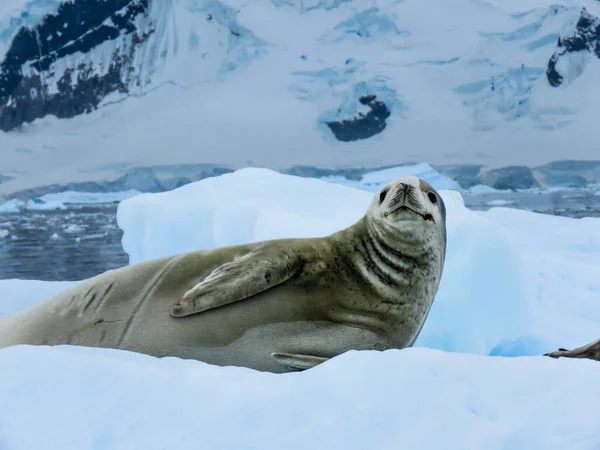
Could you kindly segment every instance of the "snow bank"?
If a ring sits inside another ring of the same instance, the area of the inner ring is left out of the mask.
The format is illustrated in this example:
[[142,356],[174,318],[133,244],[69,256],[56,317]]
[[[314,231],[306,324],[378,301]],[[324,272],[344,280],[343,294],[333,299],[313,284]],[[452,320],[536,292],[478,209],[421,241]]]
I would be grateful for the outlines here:
[[[485,213],[480,213],[510,232],[513,241],[522,252],[524,271],[523,276],[527,282],[525,296],[532,314],[530,327],[531,331],[531,339],[523,338],[519,347],[533,344],[533,335],[537,341],[535,348],[575,347],[596,340],[600,335],[600,219],[594,218],[575,219],[553,216],[506,208],[493,208]],[[505,320],[512,320],[512,315],[505,314]],[[546,344],[540,347],[540,342]]]
[[[447,225],[448,241],[445,267],[437,296],[421,333],[415,345],[451,351],[487,354],[503,343],[519,341],[528,333],[531,313],[525,294],[526,281],[520,248],[516,246],[508,232],[484,215],[469,210],[465,207],[460,194],[452,191],[442,191],[447,210]],[[520,349],[517,354],[539,354],[539,348]],[[515,355],[514,350],[506,348],[506,355]]]
[[120,203],[117,213],[117,221],[124,234],[122,241],[124,250],[129,254],[131,264],[176,253],[276,238],[325,236],[359,219],[365,212],[372,198],[372,194],[347,187],[314,179],[284,175],[270,170],[250,168],[188,184],[174,190],[155,194],[143,194]]
[[77,450],[91,448],[99,450],[220,449],[394,449],[495,449],[596,450],[600,441],[600,363],[580,360],[553,360],[545,357],[519,358],[494,358],[442,353],[425,349],[380,352],[350,352],[309,371],[284,375],[267,374],[240,368],[222,368],[174,358],[158,359],[128,352],[70,347],[39,348],[22,346],[0,350],[0,446],[7,450]]
[[487,202],[487,205],[492,206],[505,206],[516,203],[514,201],[501,199],[495,199],[497,200],[492,200]]
[[[130,257],[130,264],[177,253],[277,238],[324,236],[351,225],[365,214],[373,194],[348,187],[317,180],[284,175],[269,170],[251,168],[193,183],[171,191],[157,194],[143,194],[119,204],[117,217],[119,225],[124,230],[123,247]],[[501,228],[488,219],[466,209],[459,194],[451,191],[442,191],[448,210],[448,246],[444,276],[433,308],[417,344],[437,349],[487,354],[501,342],[514,340],[523,334],[529,317],[523,292],[524,278],[519,250]],[[498,320],[509,315],[511,320]]]

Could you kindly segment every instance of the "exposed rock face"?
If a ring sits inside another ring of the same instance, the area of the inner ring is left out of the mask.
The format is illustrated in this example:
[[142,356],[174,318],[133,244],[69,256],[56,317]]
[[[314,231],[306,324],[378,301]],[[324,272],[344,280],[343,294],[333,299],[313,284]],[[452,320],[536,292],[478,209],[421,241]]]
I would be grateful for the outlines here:
[[[154,30],[151,22],[140,25],[136,20],[147,13],[149,0],[78,0],[61,4],[55,13],[46,15],[41,23],[33,28],[22,27],[15,36],[0,66],[0,130],[8,131],[49,114],[62,118],[68,118],[94,110],[107,95],[114,92],[127,93],[134,73],[134,51]],[[114,40],[114,47],[107,61],[80,57],[101,45]],[[59,73],[55,73],[56,63],[61,65]]]
[[387,127],[386,120],[390,115],[390,111],[384,102],[376,100],[376,95],[367,95],[359,98],[361,104],[369,107],[370,111],[365,114],[361,112],[356,117],[327,123],[328,126],[339,141],[348,142],[369,138],[381,132]]
[[572,53],[586,51],[600,58],[600,19],[593,15],[583,8],[574,29],[565,35],[558,38],[557,49],[550,59],[548,63],[546,74],[550,85],[557,87],[564,83],[564,74],[561,74],[558,66],[561,59]]

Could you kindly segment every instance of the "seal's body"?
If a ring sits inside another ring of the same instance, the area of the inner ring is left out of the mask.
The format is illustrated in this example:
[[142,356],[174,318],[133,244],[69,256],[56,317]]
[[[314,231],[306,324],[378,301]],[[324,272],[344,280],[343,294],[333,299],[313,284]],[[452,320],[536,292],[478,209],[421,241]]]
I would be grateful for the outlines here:
[[306,369],[348,350],[381,350],[411,346],[421,330],[439,285],[445,254],[445,210],[441,198],[430,186],[414,177],[406,177],[383,188],[375,197],[366,215],[351,227],[322,238],[276,240],[188,253],[154,260],[112,271],[86,281],[48,300],[0,321],[0,348],[18,344],[49,345],[65,344],[123,349],[159,356],[172,356],[195,359],[218,365],[234,365],[275,372]]

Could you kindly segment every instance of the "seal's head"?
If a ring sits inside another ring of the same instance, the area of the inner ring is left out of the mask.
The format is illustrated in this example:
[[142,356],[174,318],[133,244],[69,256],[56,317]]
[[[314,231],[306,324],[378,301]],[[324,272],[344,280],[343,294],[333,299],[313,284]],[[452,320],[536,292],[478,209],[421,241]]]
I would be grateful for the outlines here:
[[382,187],[374,197],[366,215],[367,221],[372,229],[391,246],[401,250],[416,250],[420,248],[426,251],[432,246],[438,247],[441,243],[444,254],[446,245],[446,210],[443,200],[437,191],[428,183],[414,176],[406,176],[389,183]]

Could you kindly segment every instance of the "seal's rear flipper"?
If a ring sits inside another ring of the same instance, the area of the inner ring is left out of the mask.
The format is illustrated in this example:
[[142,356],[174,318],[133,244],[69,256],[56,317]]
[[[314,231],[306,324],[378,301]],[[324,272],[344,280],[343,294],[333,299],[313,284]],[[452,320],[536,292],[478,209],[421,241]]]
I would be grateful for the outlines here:
[[571,350],[560,349],[557,351],[545,354],[544,356],[549,356],[555,358],[565,357],[576,358],[583,358],[595,360],[600,361],[600,339],[587,345]]
[[281,364],[285,366],[293,369],[304,370],[309,369],[319,364],[328,360],[329,358],[307,355],[298,354],[282,353],[272,353],[271,356]]

